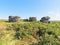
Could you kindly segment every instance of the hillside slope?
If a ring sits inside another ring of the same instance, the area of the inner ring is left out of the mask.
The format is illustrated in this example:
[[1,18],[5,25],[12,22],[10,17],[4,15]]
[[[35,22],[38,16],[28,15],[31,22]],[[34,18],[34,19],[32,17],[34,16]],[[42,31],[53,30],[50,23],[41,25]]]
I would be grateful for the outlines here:
[[10,22],[4,21],[0,21],[0,45],[45,45],[43,44],[48,45],[60,45],[60,22],[53,22],[49,24],[38,22]]

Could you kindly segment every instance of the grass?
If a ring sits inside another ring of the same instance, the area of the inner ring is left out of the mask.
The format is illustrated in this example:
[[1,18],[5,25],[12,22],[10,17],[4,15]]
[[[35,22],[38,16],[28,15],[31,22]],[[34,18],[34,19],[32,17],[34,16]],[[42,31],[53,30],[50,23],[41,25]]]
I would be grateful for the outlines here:
[[[36,33],[40,30],[41,31],[41,29],[43,29],[46,28],[46,31],[44,35],[46,35],[46,39],[51,41],[52,43],[54,38],[56,40],[57,39],[58,42],[59,42],[59,38],[55,38],[53,34],[55,34],[56,36],[60,36],[60,22],[51,22],[50,24],[42,23],[42,22],[22,22],[22,21],[21,22],[8,22],[8,21],[0,21],[0,45],[32,45],[32,44],[38,43],[43,41],[40,40],[40,37],[42,37],[43,40],[43,37],[41,36],[39,37],[39,34]],[[52,31],[53,32],[52,37],[47,34],[47,32]],[[51,38],[49,38],[50,36]],[[41,45],[40,43],[39,45]],[[19,37],[17,38],[17,37]],[[43,30],[42,31],[43,31]],[[49,38],[49,39],[48,38]],[[52,40],[51,40],[52,39]],[[38,45],[38,44],[37,45]],[[46,44],[47,45],[47,44]],[[51,45],[52,45],[52,44]],[[56,45],[57,45],[57,44]]]

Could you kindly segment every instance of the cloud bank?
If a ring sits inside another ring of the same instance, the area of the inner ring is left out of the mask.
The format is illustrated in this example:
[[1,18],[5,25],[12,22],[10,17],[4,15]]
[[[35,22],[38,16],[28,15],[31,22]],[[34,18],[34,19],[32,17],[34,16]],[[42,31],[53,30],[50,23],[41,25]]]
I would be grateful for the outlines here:
[[49,11],[48,14],[51,18],[50,20],[60,20],[60,13],[59,12]]

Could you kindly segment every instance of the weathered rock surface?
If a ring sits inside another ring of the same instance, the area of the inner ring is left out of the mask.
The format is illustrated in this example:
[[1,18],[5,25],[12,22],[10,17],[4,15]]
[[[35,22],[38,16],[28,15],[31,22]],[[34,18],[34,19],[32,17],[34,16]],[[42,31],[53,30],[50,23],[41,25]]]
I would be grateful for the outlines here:
[[37,21],[36,17],[29,17],[29,20],[30,22]]
[[16,16],[9,16],[9,22],[15,22],[20,21],[20,17]]
[[42,17],[40,21],[44,23],[50,23],[49,19],[51,18],[48,16],[45,17]]

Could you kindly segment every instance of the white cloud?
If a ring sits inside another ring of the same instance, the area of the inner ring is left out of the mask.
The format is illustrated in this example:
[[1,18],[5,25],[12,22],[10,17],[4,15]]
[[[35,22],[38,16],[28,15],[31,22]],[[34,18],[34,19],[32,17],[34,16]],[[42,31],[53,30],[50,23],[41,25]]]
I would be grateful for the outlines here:
[[49,11],[48,14],[51,18],[51,20],[60,20],[60,13],[59,12]]

